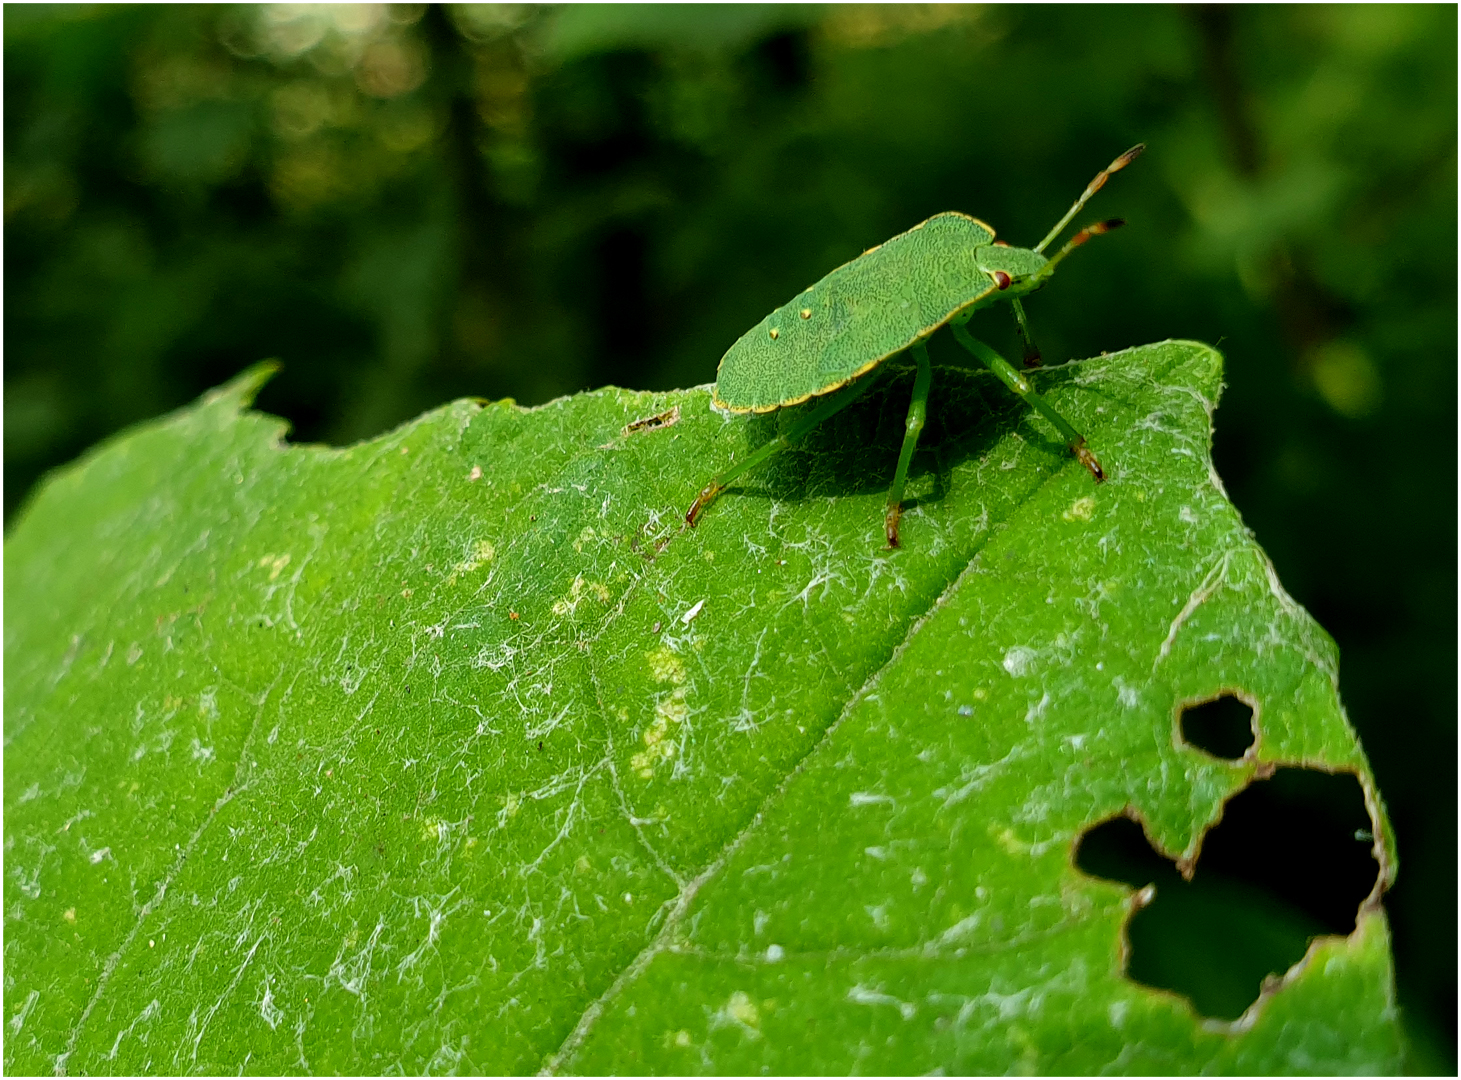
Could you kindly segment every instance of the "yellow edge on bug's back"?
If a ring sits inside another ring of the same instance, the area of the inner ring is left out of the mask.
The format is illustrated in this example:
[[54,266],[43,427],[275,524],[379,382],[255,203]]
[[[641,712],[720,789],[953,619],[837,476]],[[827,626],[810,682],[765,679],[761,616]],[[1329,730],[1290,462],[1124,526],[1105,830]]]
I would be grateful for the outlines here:
[[[757,368],[762,372],[780,369],[782,361],[771,360],[758,345],[760,334],[776,340],[781,332],[766,324],[777,316],[811,318],[811,307],[796,308],[797,304],[806,302],[805,298],[830,280],[834,282],[834,290],[866,283],[840,281],[843,272],[874,253],[918,234],[931,223],[956,230],[932,240],[934,254],[941,254],[951,259],[970,260],[969,272],[979,273],[973,259],[974,251],[992,242],[995,232],[983,221],[958,212],[947,212],[928,219],[838,267],[787,303],[774,310],[733,345],[722,359],[712,400],[716,408],[731,413],[764,413],[795,405],[839,389],[868,372],[884,360],[927,337],[961,311],[983,300],[998,289],[994,283],[972,296],[945,281],[935,296],[909,297],[902,306],[907,309],[910,300],[919,300],[917,308],[927,312],[931,306],[938,314],[933,321],[915,328],[907,327],[901,335],[895,326],[887,328],[897,337],[896,344],[884,335],[886,346],[869,360],[851,370],[833,370],[823,377],[806,352],[787,356],[800,362],[800,367],[789,373],[790,380],[802,384],[787,395],[768,400],[764,396],[772,387],[762,385],[759,393],[743,393],[747,377]],[[739,351],[742,358],[737,398],[762,398],[753,404],[731,404],[720,395],[726,361]],[[827,354],[847,332],[878,335],[878,329],[854,322],[832,331],[832,338],[821,337],[819,362],[825,365]],[[886,269],[888,283],[915,279],[915,274],[897,274],[899,253],[892,253],[894,262],[887,267],[873,266],[864,271],[873,273],[875,282],[879,272]],[[927,249],[915,248],[900,254],[902,258],[921,258],[929,253]],[[959,233],[966,225],[982,231],[985,235]],[[915,287],[924,287],[928,279],[918,274]],[[963,280],[965,269],[961,267],[954,281]],[[815,338],[806,347],[819,348]],[[753,365],[752,371],[745,368],[746,362]],[[803,394],[794,392],[805,387]]]
[[[760,406],[733,406],[721,400],[717,388],[712,391],[712,403],[716,409],[735,414],[762,414],[804,403],[812,398],[834,392],[849,384],[870,371],[885,360],[909,347],[914,343],[929,336],[957,314],[960,308],[938,323],[923,330],[907,345],[891,351],[873,359],[844,379],[828,385],[824,389],[772,404]],[[965,307],[979,302],[998,290],[997,285],[993,285],[973,298]]]
[[[917,334],[909,345],[893,350],[870,361],[849,376],[818,391],[765,406],[732,406],[719,399],[718,390],[713,390],[712,403],[716,409],[735,414],[763,414],[804,403],[812,398],[834,392],[856,380],[892,356],[903,351],[914,343],[929,336],[949,320],[945,319]],[[977,295],[969,304],[977,303],[998,290],[995,284],[985,291]],[[955,311],[949,318],[959,312]]]

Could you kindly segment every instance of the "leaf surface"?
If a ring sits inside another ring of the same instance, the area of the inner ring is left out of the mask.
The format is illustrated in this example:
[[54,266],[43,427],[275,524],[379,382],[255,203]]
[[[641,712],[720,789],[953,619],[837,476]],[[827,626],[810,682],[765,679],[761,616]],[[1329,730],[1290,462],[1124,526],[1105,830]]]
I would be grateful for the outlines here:
[[[663,395],[601,390],[534,408],[457,401],[383,437],[344,449],[284,445],[280,422],[245,408],[267,372],[253,372],[172,417],[121,436],[50,479],[6,545],[5,1062],[9,1072],[585,1072],[1392,1071],[1399,1061],[1387,923],[1373,898],[1349,938],[1324,938],[1235,1025],[1205,1023],[1184,999],[1123,977],[1123,924],[1141,897],[1075,869],[1072,852],[1083,830],[1125,811],[1169,857],[1193,861],[1226,800],[1277,762],[1354,773],[1366,790],[1385,879],[1394,873],[1393,839],[1338,695],[1334,644],[1288,596],[1224,495],[1207,453],[1222,360],[1210,347],[1170,341],[1040,373],[1037,384],[1088,435],[1112,479],[1097,488],[1048,430],[987,378],[941,368],[898,552],[880,549],[882,509],[908,394],[901,372],[684,529],[679,515],[709,474],[769,435],[777,419],[729,420],[710,412],[705,388]],[[1237,762],[1210,757],[1179,737],[1180,705],[1237,690],[1257,708],[1255,748]]]

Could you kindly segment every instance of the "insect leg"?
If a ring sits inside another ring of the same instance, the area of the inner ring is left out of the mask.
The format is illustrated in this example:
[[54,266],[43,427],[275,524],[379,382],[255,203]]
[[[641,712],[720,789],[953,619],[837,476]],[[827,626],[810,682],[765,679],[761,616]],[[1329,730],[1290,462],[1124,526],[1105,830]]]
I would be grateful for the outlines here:
[[925,344],[920,341],[911,347],[917,362],[917,372],[905,428],[905,433],[892,486],[889,492],[885,522],[885,531],[889,548],[899,548],[898,528],[902,510],[902,498],[911,459],[926,418],[927,400],[931,382],[931,367]]
[[1025,377],[989,346],[973,338],[962,325],[951,323],[951,328],[957,340],[1010,389],[1021,396],[1055,425],[1067,442],[1068,447],[1081,463],[1090,471],[1097,482],[1103,481],[1105,477],[1099,462],[1087,446],[1084,437],[1033,389]]
[[740,461],[715,477],[702,489],[685,515],[686,523],[694,527],[703,512],[734,479],[764,462],[800,439],[820,424],[856,400],[877,380],[866,377],[824,398],[812,409],[800,417],[790,427]]
[[1026,368],[1034,368],[1042,366],[1042,358],[1039,350],[1034,341],[1023,306],[1019,298],[1011,299],[1011,306],[1015,317],[1017,330],[1023,346],[1023,363]]

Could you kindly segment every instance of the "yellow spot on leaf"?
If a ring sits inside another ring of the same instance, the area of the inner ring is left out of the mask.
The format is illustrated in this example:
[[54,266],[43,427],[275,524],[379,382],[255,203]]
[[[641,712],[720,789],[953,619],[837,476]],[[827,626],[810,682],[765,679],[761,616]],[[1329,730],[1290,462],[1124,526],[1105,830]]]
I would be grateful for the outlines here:
[[997,843],[1010,854],[1020,856],[1028,855],[1030,851],[1030,846],[1018,838],[1009,827],[998,828],[990,827],[991,834]]
[[455,566],[447,581],[448,585],[455,583],[460,577],[473,572],[491,561],[495,558],[495,548],[491,541],[483,539],[476,542],[469,556]]
[[[650,779],[661,762],[673,759],[679,752],[679,744],[673,737],[674,732],[688,716],[686,674],[683,662],[668,646],[662,646],[646,654],[652,678],[657,682],[670,684],[675,688],[667,695],[661,695],[655,705],[655,717],[642,736],[645,748],[631,757],[631,766],[642,779]],[[627,712],[622,718],[627,719]]]
[[560,617],[568,614],[575,610],[583,589],[583,580],[581,576],[576,576],[567,595],[555,602],[552,608],[553,614]]
[[685,702],[686,688],[681,686],[655,704],[655,718],[642,735],[644,749],[632,756],[630,764],[640,778],[647,780],[653,777],[656,767],[662,762],[671,760],[678,755],[679,747],[672,734],[686,719],[688,712]]
[[1077,499],[1063,512],[1062,517],[1067,521],[1091,521],[1095,506],[1095,500],[1093,496],[1084,496]]
[[725,1007],[724,1011],[727,1017],[755,1033],[759,1033],[760,1014],[758,1008],[749,996],[744,991],[736,991],[730,997]]
[[580,576],[576,576],[567,594],[556,602],[552,609],[553,614],[561,617],[572,613],[586,592],[602,603],[609,603],[610,595],[608,588],[600,582],[587,582]]
[[651,675],[656,682],[680,685],[686,681],[685,669],[682,660],[667,646],[662,646],[647,654]]

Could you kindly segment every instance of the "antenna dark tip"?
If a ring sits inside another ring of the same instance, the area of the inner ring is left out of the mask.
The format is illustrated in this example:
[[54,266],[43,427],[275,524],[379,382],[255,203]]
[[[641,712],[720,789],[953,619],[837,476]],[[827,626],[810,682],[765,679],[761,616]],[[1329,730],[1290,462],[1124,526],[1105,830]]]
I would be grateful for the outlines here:
[[1138,143],[1113,161],[1106,171],[1108,174],[1116,172],[1128,165],[1143,153],[1147,147],[1144,143]]
[[1082,245],[1092,237],[1102,235],[1121,227],[1126,223],[1123,219],[1108,219],[1083,228],[1065,245],[1065,250],[1071,250]]
[[[1146,148],[1144,143],[1139,143],[1118,157],[1092,180],[1078,200],[1039,244],[1033,250],[1037,253],[1042,252],[1052,242],[1092,196],[1102,188],[1111,175],[1119,171],[1138,157]],[[1099,234],[1107,229],[1103,228],[1085,235]],[[1084,234],[1076,243],[1084,242]],[[1113,228],[1118,226],[1107,226]]]

